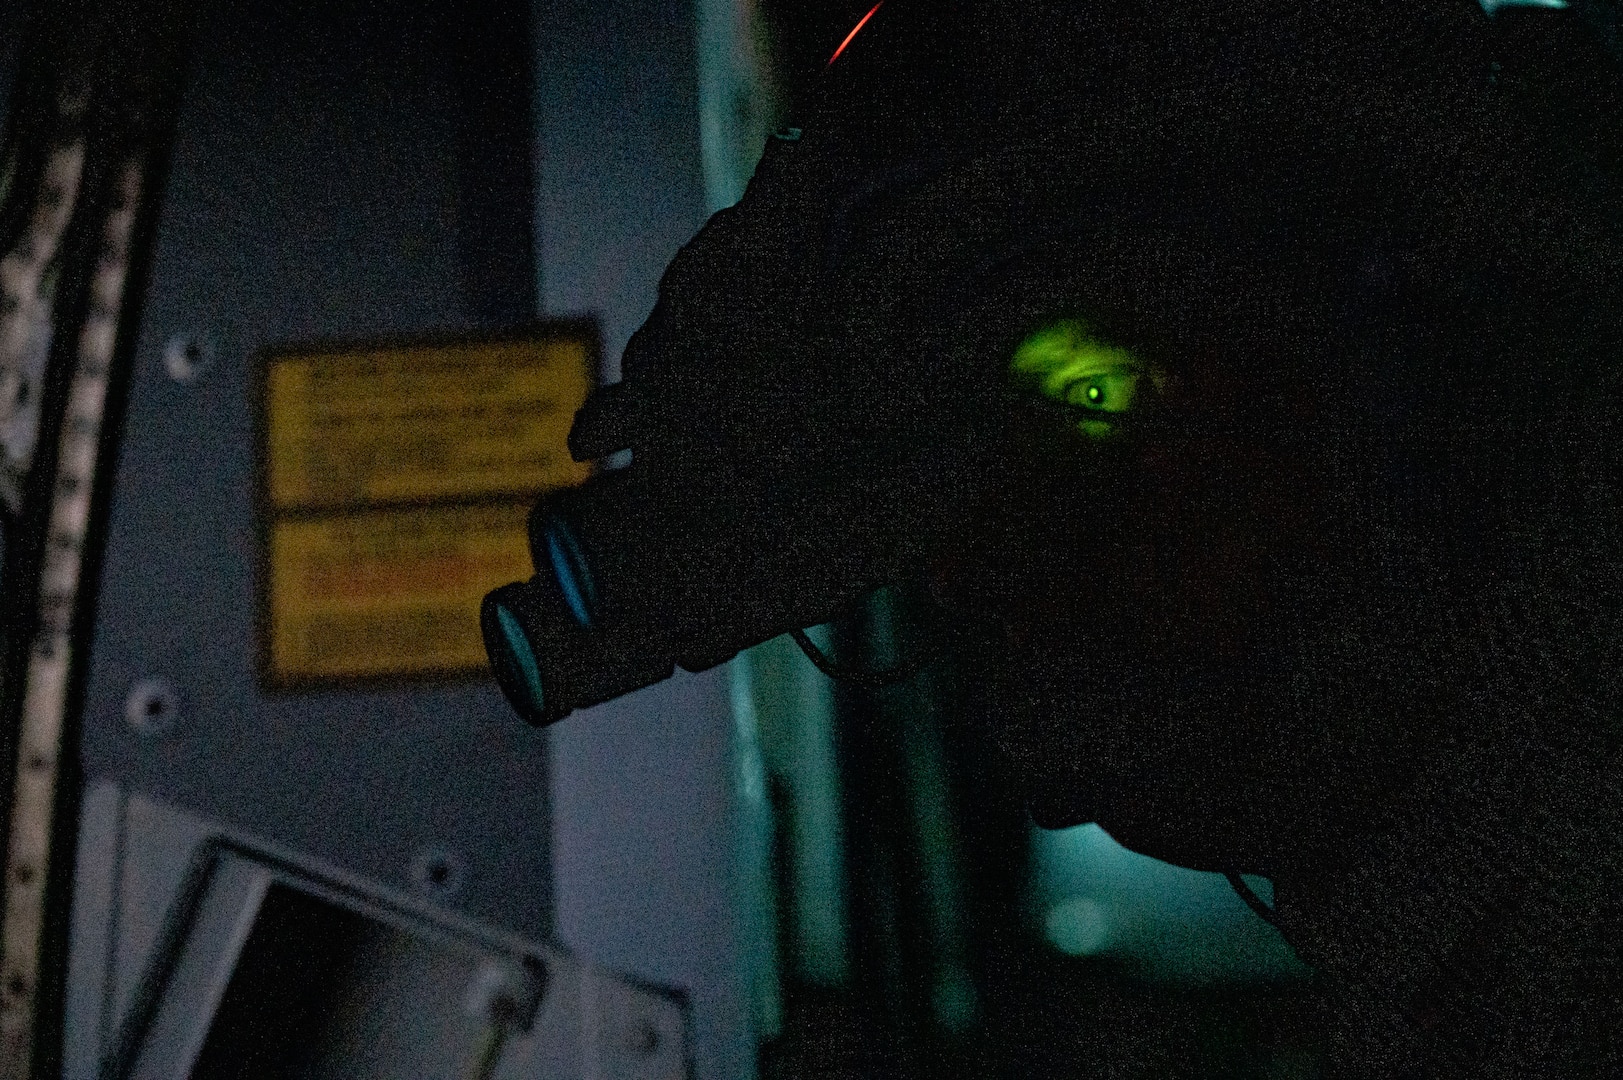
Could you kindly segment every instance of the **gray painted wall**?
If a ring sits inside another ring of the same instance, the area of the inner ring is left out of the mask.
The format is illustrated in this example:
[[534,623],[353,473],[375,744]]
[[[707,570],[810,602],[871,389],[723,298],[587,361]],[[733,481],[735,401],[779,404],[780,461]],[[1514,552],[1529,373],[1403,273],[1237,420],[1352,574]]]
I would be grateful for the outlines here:
[[[252,507],[251,365],[259,349],[278,342],[419,332],[468,326],[457,267],[453,112],[423,20],[343,17],[322,4],[218,5],[206,25],[182,116],[143,319],[105,563],[85,721],[84,759],[90,778],[116,777],[169,801],[390,882],[403,882],[416,849],[430,843],[459,852],[467,866],[467,910],[537,935],[550,929],[545,740],[511,723],[494,687],[478,680],[440,687],[270,695],[260,692],[253,667],[256,540]],[[144,738],[122,722],[125,696],[136,681],[154,677],[175,684],[181,713],[167,736]],[[216,361],[191,385],[170,380],[161,359],[164,343],[176,333],[212,340]]]
[[[556,933],[587,959],[689,992],[697,1076],[738,1078],[753,1073],[753,1051],[735,978],[730,710],[725,671],[684,677],[536,733],[513,718],[489,682],[267,695],[254,679],[252,623],[256,543],[252,510],[251,360],[267,344],[473,328],[490,305],[464,295],[460,187],[457,91],[446,69],[440,4],[277,0],[246,4],[212,3],[183,111],[143,321],[104,571],[85,717],[84,760],[91,781],[110,780],[397,888],[410,886],[411,861],[426,845],[451,850],[464,865],[463,885],[446,906],[533,939]],[[684,2],[639,0],[615,5],[535,4],[536,240],[543,312],[600,316],[611,370],[627,337],[649,310],[662,266],[703,220],[691,10]],[[139,679],[174,683],[182,708],[167,734],[140,735],[123,722],[125,696]],[[161,360],[164,343],[178,333],[212,342],[214,365],[191,385],[171,381]]]

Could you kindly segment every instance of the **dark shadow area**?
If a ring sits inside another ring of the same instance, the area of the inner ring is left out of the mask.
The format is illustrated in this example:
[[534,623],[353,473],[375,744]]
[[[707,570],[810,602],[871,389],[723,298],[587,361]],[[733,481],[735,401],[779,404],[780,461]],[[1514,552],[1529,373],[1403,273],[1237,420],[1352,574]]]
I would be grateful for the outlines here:
[[352,992],[357,962],[389,931],[364,917],[284,886],[270,889],[223,999],[192,1075],[193,1080],[237,1080],[304,1076],[316,1067],[331,1037],[331,1019]]

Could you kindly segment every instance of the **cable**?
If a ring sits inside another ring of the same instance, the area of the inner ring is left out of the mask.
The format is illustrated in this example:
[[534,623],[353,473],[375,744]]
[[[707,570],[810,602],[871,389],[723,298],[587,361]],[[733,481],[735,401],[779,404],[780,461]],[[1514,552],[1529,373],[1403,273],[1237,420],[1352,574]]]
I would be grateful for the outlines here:
[[1243,879],[1239,873],[1234,871],[1224,871],[1223,875],[1237,895],[1262,919],[1277,930],[1281,929],[1277,916],[1274,910],[1261,900]]
[[933,646],[924,648],[909,660],[883,671],[870,671],[842,666],[821,650],[803,629],[790,630],[790,636],[818,670],[832,679],[848,682],[865,689],[879,689],[903,682],[918,674],[935,658],[936,650]]

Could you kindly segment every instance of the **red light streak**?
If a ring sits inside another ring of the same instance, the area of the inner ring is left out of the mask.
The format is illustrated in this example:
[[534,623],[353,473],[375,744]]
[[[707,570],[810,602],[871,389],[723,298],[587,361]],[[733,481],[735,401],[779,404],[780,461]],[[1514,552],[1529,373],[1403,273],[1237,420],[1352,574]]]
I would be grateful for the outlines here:
[[830,57],[827,64],[832,65],[855,37],[863,28],[879,9],[883,6],[884,0],[880,0],[856,25]]

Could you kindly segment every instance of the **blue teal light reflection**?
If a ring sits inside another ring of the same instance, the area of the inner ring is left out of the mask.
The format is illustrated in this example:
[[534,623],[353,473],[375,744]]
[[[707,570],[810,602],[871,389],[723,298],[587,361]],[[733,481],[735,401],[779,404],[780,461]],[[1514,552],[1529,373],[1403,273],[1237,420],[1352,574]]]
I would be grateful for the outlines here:
[[[1277,933],[1243,903],[1220,874],[1193,871],[1135,853],[1119,845],[1095,823],[1058,831],[1033,830],[1032,849],[1031,913],[1037,929],[1053,947],[1072,956],[1107,957],[1122,962],[1146,980],[1182,983],[1289,979],[1309,972]],[[1247,876],[1247,882],[1265,902],[1272,902],[1272,885],[1266,878]]]

